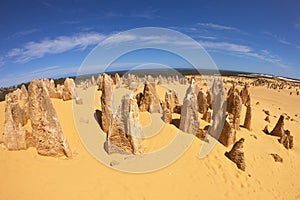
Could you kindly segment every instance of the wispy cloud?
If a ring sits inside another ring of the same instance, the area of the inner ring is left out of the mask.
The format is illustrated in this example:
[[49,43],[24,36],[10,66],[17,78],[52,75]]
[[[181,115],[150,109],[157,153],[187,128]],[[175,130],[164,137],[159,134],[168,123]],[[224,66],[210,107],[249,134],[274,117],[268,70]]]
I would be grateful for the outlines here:
[[203,41],[199,41],[199,42],[204,48],[211,49],[215,49],[225,51],[229,51],[243,53],[247,53],[252,51],[253,50],[249,47],[245,45],[241,45],[233,43],[225,42],[213,42]]
[[28,29],[30,30],[26,30],[18,32],[15,33],[10,36],[9,39],[14,39],[26,36],[34,33],[39,31],[39,29]]
[[213,23],[198,23],[195,25],[201,26],[205,28],[213,29],[218,30],[224,30],[233,31],[237,31],[240,29],[231,26],[227,26]]
[[15,48],[11,50],[7,53],[5,57],[9,59],[13,60],[18,63],[25,63],[31,60],[42,57],[47,54],[56,54],[65,52],[71,50],[76,49],[83,50],[87,47],[91,45],[96,45],[106,37],[104,35],[97,33],[81,33],[71,36],[60,36],[54,39],[45,39],[39,42],[29,42],[25,44],[22,48]]

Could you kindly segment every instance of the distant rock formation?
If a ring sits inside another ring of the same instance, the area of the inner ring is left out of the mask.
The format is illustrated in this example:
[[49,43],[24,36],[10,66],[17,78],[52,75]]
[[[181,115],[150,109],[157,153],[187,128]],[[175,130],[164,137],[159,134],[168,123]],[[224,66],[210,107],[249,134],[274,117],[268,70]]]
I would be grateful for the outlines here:
[[75,98],[76,98],[75,89],[75,83],[73,79],[69,78],[66,78],[64,82],[64,86],[63,90],[62,97],[64,101],[71,100]]
[[249,89],[248,91],[249,86],[247,83],[242,90],[241,89],[240,95],[242,102],[242,104],[246,105],[249,95]]
[[126,95],[122,98],[122,102],[115,117],[113,118],[112,126],[109,130],[107,136],[107,140],[105,143],[105,149],[108,154],[116,153],[125,154],[130,154],[134,153],[135,154],[140,153],[141,149],[142,130],[140,125],[140,121],[139,110],[136,99],[135,99],[133,94],[129,94],[131,95]]
[[33,142],[39,154],[47,156],[58,156],[65,155],[70,158],[72,154],[67,141],[63,133],[54,108],[50,99],[48,91],[43,81],[35,79],[30,84],[28,89],[29,99],[29,106],[31,123],[32,131]]
[[284,134],[280,137],[279,142],[287,149],[292,149],[294,145],[293,136],[290,135],[290,131],[289,130],[285,130]]
[[236,141],[236,130],[234,129],[233,120],[233,115],[231,114],[227,114],[222,131],[219,138],[218,137],[219,142],[226,146],[226,147],[231,145],[232,144]]
[[143,94],[142,94],[139,107],[142,112],[147,111],[151,113],[162,113],[162,108],[160,104],[160,100],[158,95],[156,91],[156,85],[157,84],[153,83],[146,82],[144,86]]
[[227,157],[237,165],[237,167],[243,171],[245,171],[246,166],[245,163],[243,148],[243,144],[245,140],[246,139],[242,138],[234,144],[230,152],[225,152],[225,156]]
[[196,95],[194,92],[194,88],[195,86],[193,80],[186,92],[185,98],[184,99],[183,104],[181,108],[180,125],[179,129],[185,132],[192,134],[196,134],[197,130],[198,131],[200,124],[198,120],[198,104]]
[[209,105],[207,101],[207,97],[205,92],[201,89],[202,90],[199,90],[197,97],[199,112],[202,114],[206,112],[207,112]]
[[284,117],[285,116],[281,115],[276,125],[272,131],[271,130],[270,135],[277,136],[281,137],[282,136],[285,134],[284,127]]
[[102,129],[107,134],[112,123],[113,113],[113,81],[110,76],[106,74],[102,74],[102,78],[99,80],[102,80],[101,86],[102,86],[101,90],[102,92],[101,99],[102,117],[101,125]]
[[113,78],[114,83],[116,86],[116,88],[119,88],[121,84],[121,79],[118,73],[115,73],[114,76],[114,80]]
[[240,128],[240,120],[242,108],[242,101],[241,97],[240,97],[237,89],[233,86],[229,91],[228,93],[229,95],[227,99],[227,112],[233,114],[233,125],[234,129],[239,130]]

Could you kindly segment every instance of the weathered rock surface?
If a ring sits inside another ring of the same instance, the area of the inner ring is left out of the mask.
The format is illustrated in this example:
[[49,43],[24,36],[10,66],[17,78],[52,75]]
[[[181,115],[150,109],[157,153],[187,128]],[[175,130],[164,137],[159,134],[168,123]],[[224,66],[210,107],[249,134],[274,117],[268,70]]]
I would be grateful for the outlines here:
[[21,94],[20,99],[23,100],[28,100],[28,92],[24,84],[21,86]]
[[168,89],[170,90],[166,91],[165,96],[165,100],[166,106],[170,111],[172,113],[180,113],[180,107],[177,93],[173,90]]
[[280,143],[284,145],[283,146],[287,149],[292,149],[294,145],[293,136],[290,135],[290,131],[289,130],[285,130],[285,132],[281,137],[279,140]]
[[232,87],[228,93],[229,95],[227,99],[227,112],[232,114],[233,116],[233,125],[234,129],[239,130],[240,128],[240,120],[242,108],[242,101],[241,97],[240,97],[237,89],[234,88],[236,87]]
[[105,149],[108,154],[116,153],[125,154],[130,154],[134,153],[135,154],[140,153],[141,149],[141,142],[142,130],[140,125],[140,121],[139,110],[136,99],[135,99],[133,94],[127,95],[122,98],[122,102],[114,119],[112,123],[112,127],[109,130],[107,136],[107,140],[105,143]]
[[140,107],[139,107],[142,112],[147,111],[151,113],[162,113],[162,108],[160,104],[160,100],[158,95],[156,91],[156,86],[154,83],[150,83],[146,82],[144,86],[143,94],[140,101]]
[[66,78],[64,82],[64,86],[63,90],[62,97],[64,101],[71,100],[74,98],[76,98],[75,89],[75,83],[73,79],[69,78]]
[[13,109],[10,107],[19,107],[18,103],[17,102],[11,103],[11,99],[7,99],[5,109],[5,119],[4,126],[3,141],[6,146],[8,150],[16,150],[27,149],[26,137],[27,133],[25,129],[22,125],[20,121],[19,123],[15,118],[19,114],[23,114],[21,113],[14,113],[16,115],[13,115]]
[[246,105],[249,95],[249,89],[248,91],[249,86],[247,83],[241,91],[240,94],[242,100],[242,104]]
[[35,79],[30,84],[28,89],[29,99],[29,103],[30,115],[32,131],[33,142],[39,154],[47,156],[58,156],[65,155],[70,158],[72,154],[67,141],[63,133],[54,108],[50,99],[48,91],[43,81]]
[[242,138],[234,144],[231,150],[231,151],[225,153],[226,158],[227,157],[237,165],[237,167],[243,171],[245,171],[246,166],[245,163],[243,148],[243,144],[245,140],[246,139]]
[[116,85],[117,88],[120,87],[121,83],[121,79],[118,73],[115,73],[114,76],[114,80],[113,80],[115,85]]
[[251,126],[252,114],[252,110],[251,105],[248,105],[246,110],[246,114],[244,124],[244,128],[249,129],[247,130],[251,130]]
[[101,84],[102,88],[101,89],[102,93],[101,98],[102,118],[101,124],[102,129],[105,133],[109,133],[108,132],[112,123],[113,115],[113,81],[110,76],[106,74],[102,74],[102,79],[101,77],[102,82]]
[[182,107],[181,108],[180,125],[179,129],[185,132],[192,134],[196,134],[197,130],[198,131],[200,124],[198,118],[198,104],[196,95],[194,92],[194,84],[193,81],[187,90],[183,103]]
[[205,121],[209,123],[211,122],[211,112],[210,111],[206,111],[203,115],[202,119]]
[[208,109],[209,105],[207,101],[207,97],[206,93],[202,90],[199,90],[197,97],[198,103],[199,112],[202,114],[206,112]]
[[282,136],[285,134],[284,127],[284,117],[285,116],[281,115],[276,125],[272,131],[271,130],[270,135],[277,136],[281,137]]
[[168,107],[166,102],[164,102],[163,105],[162,110],[163,108],[163,114],[162,118],[165,123],[171,123],[172,121],[172,113],[170,109]]
[[219,142],[223,144],[225,146],[229,146],[235,142],[236,140],[236,130],[234,129],[233,122],[233,115],[231,114],[227,114],[222,131],[219,138],[218,137]]

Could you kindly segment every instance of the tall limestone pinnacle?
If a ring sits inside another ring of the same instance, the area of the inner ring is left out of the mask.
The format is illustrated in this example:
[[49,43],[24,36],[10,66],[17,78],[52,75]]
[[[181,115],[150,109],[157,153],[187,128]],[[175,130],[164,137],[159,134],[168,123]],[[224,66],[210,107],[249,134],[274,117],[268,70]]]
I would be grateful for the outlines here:
[[109,130],[107,135],[107,139],[105,143],[105,149],[108,154],[116,153],[125,154],[137,154],[141,152],[141,148],[142,130],[140,123],[140,119],[139,110],[136,99],[133,94],[123,96],[121,104],[118,109],[116,116],[113,117],[112,125]]
[[62,129],[58,120],[56,112],[50,99],[48,90],[45,86],[43,81],[35,79],[30,84],[28,89],[29,99],[29,106],[31,123],[32,131],[33,142],[39,154],[47,156],[57,156],[66,155],[67,157],[71,157],[72,153],[69,147],[67,140],[62,131]]
[[195,89],[195,87],[194,80],[192,80],[190,85],[186,92],[185,98],[184,99],[183,104],[181,108],[180,125],[179,129],[185,132],[192,134],[196,134],[197,130],[198,131],[200,124],[198,118],[198,104],[196,94],[194,93]]

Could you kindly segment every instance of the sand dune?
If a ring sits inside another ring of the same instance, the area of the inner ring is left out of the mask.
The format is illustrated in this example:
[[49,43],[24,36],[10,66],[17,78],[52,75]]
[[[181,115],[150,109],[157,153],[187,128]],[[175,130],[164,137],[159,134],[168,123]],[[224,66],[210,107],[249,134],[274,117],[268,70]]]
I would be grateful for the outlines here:
[[[0,150],[0,175],[1,179],[0,186],[1,199],[199,199],[203,198],[216,199],[300,199],[300,152],[299,141],[300,113],[299,102],[300,96],[289,95],[289,91],[269,89],[262,87],[251,87],[250,91],[252,99],[252,132],[242,128],[237,133],[237,138],[245,138],[244,147],[246,172],[240,170],[223,154],[231,149],[231,146],[227,148],[218,142],[208,156],[202,159],[198,158],[199,151],[204,142],[193,136],[180,132],[174,124],[164,124],[157,114],[141,113],[141,125],[149,137],[142,142],[146,153],[154,152],[171,143],[177,135],[184,134],[179,140],[191,139],[191,145],[177,160],[167,167],[149,173],[135,174],[123,172],[113,169],[98,161],[94,156],[89,153],[90,149],[100,152],[98,156],[103,156],[103,162],[107,164],[114,160],[121,161],[125,156],[113,155],[108,158],[103,149],[103,144],[106,138],[94,116],[95,109],[102,109],[98,101],[102,93],[97,91],[95,87],[91,87],[86,90],[78,90],[78,95],[83,98],[84,106],[74,104],[70,101],[63,101],[59,99],[52,99],[55,108],[64,133],[73,152],[72,159],[39,156],[34,148],[20,151],[6,151],[3,146]],[[267,123],[264,119],[266,115],[263,110],[271,112],[269,130],[274,127],[280,115],[285,113],[294,120],[285,120],[285,128],[290,130],[294,138],[295,147],[291,150],[287,150],[278,142],[277,138],[263,133],[263,129]],[[181,103],[184,96],[186,87],[162,85],[158,89],[158,95],[163,99],[166,88],[176,89]],[[131,168],[146,164],[128,155],[128,160],[119,163],[119,168],[126,164]],[[270,153],[278,153],[283,159],[283,163],[275,162]],[[0,116],[0,132],[3,133],[4,115]],[[0,113],[4,113],[5,102],[0,102]],[[247,108],[243,107],[241,125]],[[121,92],[114,95],[116,99],[120,99]],[[179,119],[181,115],[173,114],[173,118]],[[203,128],[207,123],[201,120],[200,123]],[[89,140],[89,150],[84,145]],[[79,122],[83,117],[88,123]],[[155,131],[153,125],[160,127]],[[167,158],[170,154],[162,154]],[[149,158],[148,163],[154,158]],[[230,84],[226,84],[227,89]],[[71,112],[75,109],[76,113]]]

